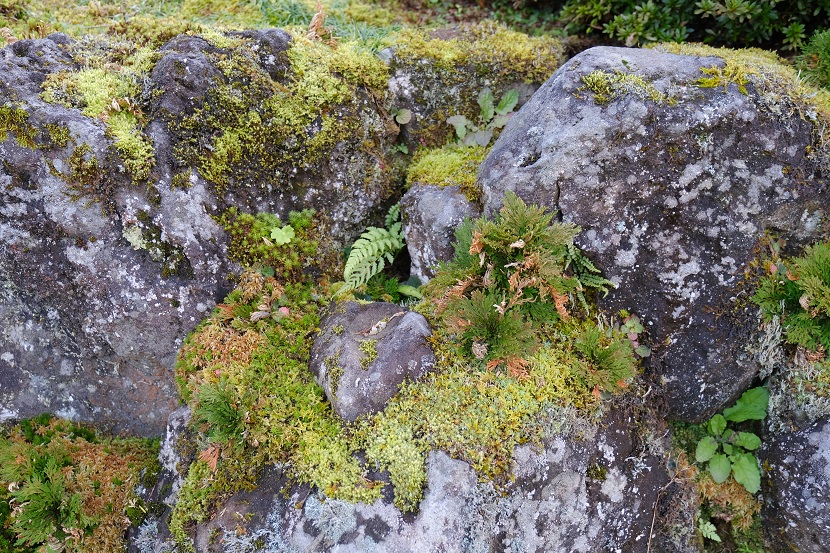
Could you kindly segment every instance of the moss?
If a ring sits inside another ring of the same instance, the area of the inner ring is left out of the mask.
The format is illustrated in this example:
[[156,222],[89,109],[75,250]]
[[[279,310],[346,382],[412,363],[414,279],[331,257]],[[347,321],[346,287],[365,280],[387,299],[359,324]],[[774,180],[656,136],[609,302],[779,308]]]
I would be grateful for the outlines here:
[[336,396],[340,381],[344,373],[344,369],[340,364],[340,354],[339,350],[336,354],[325,359],[324,363],[328,370],[329,379],[331,392],[333,396]]
[[45,127],[50,137],[52,143],[60,148],[63,148],[67,146],[71,138],[70,132],[67,126],[61,125],[46,124]]
[[377,340],[370,339],[360,341],[359,348],[363,355],[361,359],[361,369],[365,371],[368,369],[372,362],[374,362],[378,355],[377,348]]
[[588,466],[586,473],[586,478],[602,482],[606,480],[607,474],[607,468],[603,465],[599,463],[593,463]]
[[456,36],[447,40],[430,37],[426,32],[408,29],[401,32],[395,44],[397,56],[403,59],[427,60],[433,63],[436,69],[447,71],[457,71],[460,66],[472,66],[475,72],[498,77],[510,76],[528,83],[544,82],[564,60],[565,50],[560,40],[549,37],[533,37],[513,31],[493,22],[486,22],[461,28]]
[[476,183],[478,169],[489,149],[479,146],[467,147],[451,144],[441,148],[428,150],[421,150],[416,154],[407,170],[407,183],[410,187],[415,182],[425,184],[443,186],[458,186],[470,201],[478,201],[482,194]]
[[126,224],[122,232],[123,237],[128,241],[135,250],[146,250],[153,261],[162,264],[162,277],[177,276],[187,278],[192,276],[192,267],[181,246],[175,246],[163,239],[163,234],[162,230],[145,211],[139,211],[136,216],[138,220],[133,224]]
[[[44,511],[16,509],[7,515],[8,529],[20,539],[17,545],[31,546],[32,550],[47,541],[52,548],[63,547],[78,553],[120,550],[125,547],[124,537],[128,522],[125,517],[134,512],[131,506],[137,504],[132,488],[138,483],[141,471],[152,464],[158,453],[158,441],[114,438],[100,434],[93,429],[46,415],[22,422],[5,430],[0,437],[0,482],[3,490],[9,490],[19,505],[29,504],[23,497],[36,481],[60,493],[50,513],[56,517],[44,520],[18,519],[18,517],[36,517]],[[54,462],[59,470],[53,473],[47,466]],[[77,532],[86,530],[82,540],[76,540]],[[79,507],[79,514],[72,515],[73,503]],[[40,487],[37,496],[49,501]]]
[[[275,81],[261,69],[248,48],[235,49],[229,57],[215,61],[229,82],[213,88],[205,107],[180,122],[180,130],[183,140],[177,149],[177,154],[184,164],[197,167],[202,176],[216,185],[220,196],[230,189],[237,196],[253,196],[289,185],[298,170],[313,170],[323,161],[329,159],[336,144],[359,135],[380,133],[361,119],[374,116],[374,109],[367,101],[368,97],[383,98],[388,74],[386,66],[374,55],[345,44],[334,48],[320,43],[297,38],[287,54],[291,69],[291,80],[287,86]],[[189,142],[198,135],[215,136],[208,149],[194,148]]]
[[657,104],[675,105],[677,102],[676,98],[667,95],[657,90],[654,85],[638,75],[617,70],[613,72],[597,70],[582,76],[584,86],[577,89],[577,93],[587,90],[593,93],[593,97],[596,104],[603,105],[622,95],[632,94],[643,100],[648,100]]
[[177,173],[172,177],[170,187],[185,190],[191,187],[192,183],[190,177],[190,171],[182,171]]
[[[725,67],[713,66],[702,70],[698,85],[705,88],[722,87],[725,91],[731,84],[743,93],[748,94],[768,112],[784,120],[795,114],[812,124],[813,143],[807,148],[806,157],[822,172],[830,171],[830,91],[813,86],[802,79],[795,68],[772,52],[756,49],[737,49],[717,48],[696,44],[681,44],[667,43],[656,46],[659,50],[677,54],[699,56],[715,56],[724,60]],[[750,85],[755,89],[754,95],[749,89]]]
[[13,135],[19,145],[23,147],[33,149],[36,147],[35,140],[37,136],[37,129],[28,122],[29,115],[25,110],[9,105],[0,106],[0,142],[7,140],[10,134]]

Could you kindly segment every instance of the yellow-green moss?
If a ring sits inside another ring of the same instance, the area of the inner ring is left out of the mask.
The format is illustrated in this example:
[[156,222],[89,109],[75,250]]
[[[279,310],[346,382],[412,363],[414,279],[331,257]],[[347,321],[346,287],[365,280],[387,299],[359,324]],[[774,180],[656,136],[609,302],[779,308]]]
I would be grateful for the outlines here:
[[71,135],[67,126],[63,125],[46,124],[45,127],[53,144],[61,148],[66,147],[71,139]]
[[377,348],[377,340],[370,339],[360,341],[359,348],[363,355],[361,359],[361,369],[367,371],[372,362],[374,362],[378,355]]
[[37,129],[28,122],[29,115],[25,110],[8,105],[0,106],[0,142],[7,140],[11,133],[19,144],[26,148],[35,148],[35,139],[37,136]]
[[643,100],[648,100],[658,104],[664,104],[673,105],[677,102],[676,98],[668,96],[656,89],[653,84],[647,81],[640,76],[632,73],[627,73],[617,70],[613,72],[597,70],[581,77],[585,86],[577,88],[577,92],[590,91],[593,95],[594,102],[599,105],[604,105],[622,95],[632,94]]
[[724,60],[725,67],[704,68],[698,83],[701,87],[722,87],[726,89],[731,83],[744,93],[748,92],[747,85],[752,84],[758,92],[758,101],[772,114],[782,117],[788,117],[795,113],[813,124],[813,141],[806,151],[807,157],[822,171],[830,171],[830,91],[813,86],[801,79],[797,70],[787,62],[772,52],[753,48],[747,49],[716,48],[697,44],[664,43],[656,46],[658,50],[677,54],[697,56],[715,56]]
[[61,72],[50,75],[44,83],[42,96],[45,101],[60,103],[69,107],[80,107],[84,115],[105,120],[107,127],[107,132],[114,140],[115,146],[123,158],[125,168],[139,182],[147,181],[155,162],[155,153],[149,140],[139,129],[138,110],[136,100],[140,93],[139,74],[126,67],[131,65],[137,70],[146,72],[155,57],[146,49],[141,49],[136,56],[128,59],[127,65],[117,69],[93,67],[76,72]]
[[471,65],[478,71],[489,73],[494,76],[513,75],[528,83],[543,82],[564,62],[565,50],[560,40],[549,37],[533,37],[513,31],[493,22],[485,22],[473,26],[463,27],[458,31],[457,36],[446,40],[430,37],[426,32],[408,29],[401,31],[395,44],[396,56],[405,59],[421,59],[431,61],[438,70],[457,71],[460,66]]
[[462,192],[472,201],[478,200],[481,194],[476,182],[477,172],[489,149],[480,146],[466,147],[454,144],[450,144],[441,148],[426,150],[420,150],[414,157],[407,171],[407,185],[410,186],[414,183],[443,186],[459,186]]

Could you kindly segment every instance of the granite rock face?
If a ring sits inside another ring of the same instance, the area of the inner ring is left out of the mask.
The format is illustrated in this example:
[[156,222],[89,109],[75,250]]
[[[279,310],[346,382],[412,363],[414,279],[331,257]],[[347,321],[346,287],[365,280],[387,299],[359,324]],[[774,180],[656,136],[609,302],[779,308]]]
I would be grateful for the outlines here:
[[454,254],[455,231],[467,217],[474,218],[480,215],[478,207],[467,199],[458,186],[439,186],[415,183],[401,200],[401,210],[404,223],[403,230],[411,260],[411,273],[425,283],[436,274],[434,269],[440,262],[452,259]]
[[758,455],[766,468],[765,477],[762,481],[765,500],[763,513],[767,538],[774,551],[808,551],[817,553],[830,551],[830,448],[830,424],[825,417],[801,431],[768,433]]
[[767,230],[796,244],[818,239],[826,230],[830,192],[807,158],[813,139],[813,124],[790,111],[776,109],[775,101],[748,82],[745,95],[733,84],[711,88],[697,86],[704,68],[724,67],[723,59],[669,54],[658,51],[601,47],[585,51],[562,66],[509,123],[480,169],[485,214],[498,210],[505,192],[511,190],[527,202],[540,204],[559,211],[562,219],[583,227],[576,242],[618,287],[600,302],[609,311],[625,309],[640,315],[655,347],[651,363],[662,372],[672,417],[689,421],[702,421],[735,400],[757,374],[759,364],[746,347],[757,326],[754,311],[735,301],[746,265],[757,256],[755,249]]
[[336,414],[347,421],[353,421],[362,415],[382,410],[386,403],[397,391],[401,383],[408,379],[415,380],[433,368],[436,359],[426,340],[431,334],[431,328],[423,316],[394,304],[377,302],[363,305],[350,301],[333,306],[331,313],[322,320],[320,332],[312,345],[309,367],[317,383],[322,387]]
[[[0,136],[0,245],[0,275],[3,299],[0,310],[0,394],[4,419],[50,412],[67,418],[93,421],[114,430],[153,436],[162,433],[168,413],[178,405],[171,371],[180,342],[230,286],[224,280],[232,267],[226,259],[223,231],[207,213],[212,200],[202,183],[184,191],[167,186],[133,187],[101,120],[84,116],[79,110],[41,100],[40,85],[50,74],[78,69],[71,56],[72,43],[63,35],[54,35],[44,40],[20,41],[0,51],[0,71],[4,76],[1,94],[9,129]],[[79,186],[96,197],[78,198]],[[66,132],[64,140],[55,140],[56,130]],[[84,169],[93,180],[81,183]]]

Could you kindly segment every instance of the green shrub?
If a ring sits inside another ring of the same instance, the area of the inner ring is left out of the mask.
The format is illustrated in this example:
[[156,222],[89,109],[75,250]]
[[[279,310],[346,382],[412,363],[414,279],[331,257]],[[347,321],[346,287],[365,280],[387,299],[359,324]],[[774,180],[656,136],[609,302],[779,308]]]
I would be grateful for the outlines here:
[[571,33],[588,33],[599,31],[629,45],[633,45],[664,41],[694,41],[733,47],[756,46],[795,51],[801,47],[806,36],[814,31],[830,14],[830,4],[827,0],[783,2],[776,0],[603,0],[568,0],[560,13],[560,18],[567,24],[566,30]]
[[814,85],[830,89],[830,29],[815,33],[810,39],[808,44],[803,47],[801,56],[797,57],[797,64],[804,79]]
[[789,260],[780,260],[769,265],[769,275],[762,279],[753,300],[761,309],[765,321],[769,322],[775,317],[779,318],[787,343],[798,345],[812,351],[822,348],[825,352],[830,351],[830,241],[807,247],[803,255]]

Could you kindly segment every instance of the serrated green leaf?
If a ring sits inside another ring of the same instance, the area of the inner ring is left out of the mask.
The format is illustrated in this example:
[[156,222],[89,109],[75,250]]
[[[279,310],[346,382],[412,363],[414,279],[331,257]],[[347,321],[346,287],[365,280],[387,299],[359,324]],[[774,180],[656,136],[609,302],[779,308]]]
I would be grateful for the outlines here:
[[467,131],[467,127],[469,122],[465,116],[461,115],[456,115],[450,117],[446,120],[448,124],[454,126],[457,135],[459,139],[464,139],[466,135]]
[[502,96],[501,100],[495,110],[496,113],[500,115],[504,115],[512,111],[517,105],[519,97],[518,91],[514,89],[510,89]]
[[412,112],[408,109],[400,109],[395,116],[396,122],[400,124],[406,124],[410,122],[412,118]]
[[698,518],[698,529],[702,537],[706,538],[719,543],[721,542],[721,539],[717,533],[716,528],[711,521]]
[[757,493],[760,488],[760,472],[756,457],[748,453],[735,455],[732,464],[732,469],[735,480],[742,485],[751,493]]
[[735,440],[734,439],[734,444],[743,448],[750,451],[757,449],[761,444],[761,440],[756,434],[748,432],[739,432]]
[[716,414],[710,420],[708,424],[708,429],[710,433],[714,436],[720,436],[726,428],[727,422],[725,418],[720,414]]
[[486,87],[480,91],[477,101],[481,111],[481,119],[486,122],[488,122],[493,118],[494,114],[493,94],[489,88]]
[[635,349],[635,353],[639,356],[645,358],[650,356],[651,350],[648,346],[644,345],[640,345]]
[[492,138],[493,132],[492,130],[479,130],[472,135],[476,144],[483,147],[487,146]]
[[722,443],[723,450],[727,455],[731,455],[733,452],[733,448],[732,444],[726,443]]
[[294,237],[295,233],[293,227],[289,225],[286,225],[281,228],[279,227],[274,227],[271,231],[270,237],[276,244],[281,245],[289,244]]
[[704,462],[710,460],[715,454],[718,448],[718,442],[711,436],[706,436],[698,442],[696,449],[695,456],[697,462]]
[[732,465],[728,457],[723,454],[715,454],[709,461],[709,466],[708,464],[709,471],[713,479],[717,483],[723,483],[729,476],[732,469]]
[[742,422],[748,420],[761,420],[765,418],[769,399],[769,393],[765,387],[757,387],[746,391],[738,400],[735,405],[724,410],[723,415],[727,420],[735,422]]

